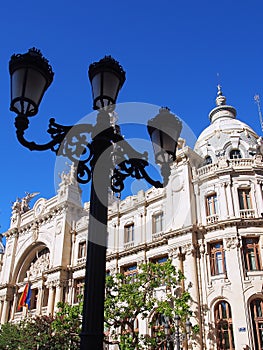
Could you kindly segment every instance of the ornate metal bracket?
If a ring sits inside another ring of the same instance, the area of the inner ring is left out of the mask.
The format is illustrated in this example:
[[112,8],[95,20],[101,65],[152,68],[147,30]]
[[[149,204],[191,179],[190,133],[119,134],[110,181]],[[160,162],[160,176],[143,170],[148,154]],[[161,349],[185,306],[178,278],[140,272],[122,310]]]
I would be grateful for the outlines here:
[[93,170],[96,163],[99,158],[106,149],[111,148],[113,174],[111,178],[111,187],[114,192],[119,193],[124,189],[124,180],[128,177],[132,177],[138,179],[144,179],[150,184],[156,187],[164,187],[160,181],[154,181],[148,174],[145,169],[149,165],[147,152],[140,153],[133,149],[120,133],[120,129],[117,125],[113,127],[105,118],[105,114],[99,113],[96,126],[89,124],[79,124],[72,126],[64,126],[55,122],[55,118],[51,118],[49,122],[49,127],[47,131],[51,136],[52,140],[44,144],[39,144],[25,140],[24,133],[29,125],[29,119],[21,114],[16,117],[15,125],[17,129],[17,139],[22,145],[32,151],[35,150],[40,151],[49,150],[53,151],[56,155],[66,157],[76,165],[77,173],[77,181],[82,184],[88,183],[91,179]]

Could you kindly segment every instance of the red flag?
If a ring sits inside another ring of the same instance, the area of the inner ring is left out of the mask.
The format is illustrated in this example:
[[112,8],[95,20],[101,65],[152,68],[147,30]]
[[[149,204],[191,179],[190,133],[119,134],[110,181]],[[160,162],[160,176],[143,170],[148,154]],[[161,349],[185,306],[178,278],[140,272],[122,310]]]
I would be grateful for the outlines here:
[[18,310],[19,312],[21,308],[26,305],[25,303],[27,296],[28,292],[29,284],[27,283],[22,294],[21,295],[20,299],[19,300],[18,306]]

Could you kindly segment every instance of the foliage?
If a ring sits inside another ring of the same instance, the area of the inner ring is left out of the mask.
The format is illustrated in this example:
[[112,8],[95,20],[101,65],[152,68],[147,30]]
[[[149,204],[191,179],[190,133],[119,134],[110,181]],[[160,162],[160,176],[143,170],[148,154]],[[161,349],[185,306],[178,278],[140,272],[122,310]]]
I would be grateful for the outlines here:
[[[120,273],[106,277],[105,324],[109,334],[109,338],[108,342],[118,344],[120,350],[146,349],[150,346],[155,347],[163,343],[165,338],[164,329],[162,325],[156,326],[152,320],[149,325],[155,327],[156,337],[151,337],[148,335],[140,335],[135,327],[138,316],[143,319],[152,316],[153,311],[157,314],[165,316],[168,321],[173,319],[177,313],[184,322],[191,314],[190,306],[191,298],[189,292],[182,289],[182,282],[184,277],[180,270],[177,271],[170,259],[162,264],[156,264],[151,262],[140,265],[137,274],[132,276],[126,276]],[[157,297],[158,291],[163,294],[161,298]]]
[[[132,276],[126,276],[120,273],[106,277],[105,308],[105,342],[117,344],[120,350],[134,350],[156,348],[164,342],[165,336],[163,325],[157,323],[152,314],[162,315],[168,322],[173,319],[177,313],[184,322],[191,314],[190,306],[191,300],[189,292],[182,287],[184,277],[180,270],[177,271],[170,260],[162,264],[149,263],[140,265],[137,274]],[[54,349],[58,350],[79,349],[80,339],[81,319],[83,304],[81,300],[79,304],[71,306],[66,303],[58,303],[59,311],[53,316],[44,316],[28,317],[17,323],[8,323],[1,326],[0,333],[0,350],[8,349],[13,350],[50,350]],[[137,318],[143,319],[147,318],[151,320],[147,325],[154,327],[155,333],[154,338],[147,334],[139,334],[136,325]],[[163,296],[158,298],[158,293]]]
[[16,349],[27,350],[33,350],[37,349],[42,350],[50,350],[54,349],[58,350],[79,349],[80,340],[79,336],[81,321],[80,317],[82,310],[82,304],[71,306],[65,303],[59,303],[57,305],[60,309],[55,316],[43,316],[29,317],[24,319],[18,323],[7,323],[1,326],[0,333],[0,350],[5,349],[18,350]]

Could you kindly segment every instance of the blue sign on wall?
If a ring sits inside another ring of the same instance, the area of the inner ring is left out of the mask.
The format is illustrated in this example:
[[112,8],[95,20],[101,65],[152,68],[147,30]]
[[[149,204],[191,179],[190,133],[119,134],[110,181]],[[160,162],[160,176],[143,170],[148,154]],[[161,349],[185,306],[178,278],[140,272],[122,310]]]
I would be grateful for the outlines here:
[[246,327],[241,327],[237,330],[239,330],[239,332],[246,332]]

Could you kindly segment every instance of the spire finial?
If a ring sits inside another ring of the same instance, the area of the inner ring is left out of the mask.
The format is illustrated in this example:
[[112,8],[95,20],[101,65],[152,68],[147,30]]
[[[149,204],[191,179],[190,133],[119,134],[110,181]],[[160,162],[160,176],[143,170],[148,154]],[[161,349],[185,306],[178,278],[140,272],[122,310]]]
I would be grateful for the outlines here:
[[223,96],[222,88],[220,84],[218,84],[217,86],[218,92],[217,91],[216,105],[218,106],[227,104],[226,103],[226,98],[227,97]]
[[222,96],[222,93],[221,86],[219,83],[217,86],[218,91],[217,94],[218,96]]

